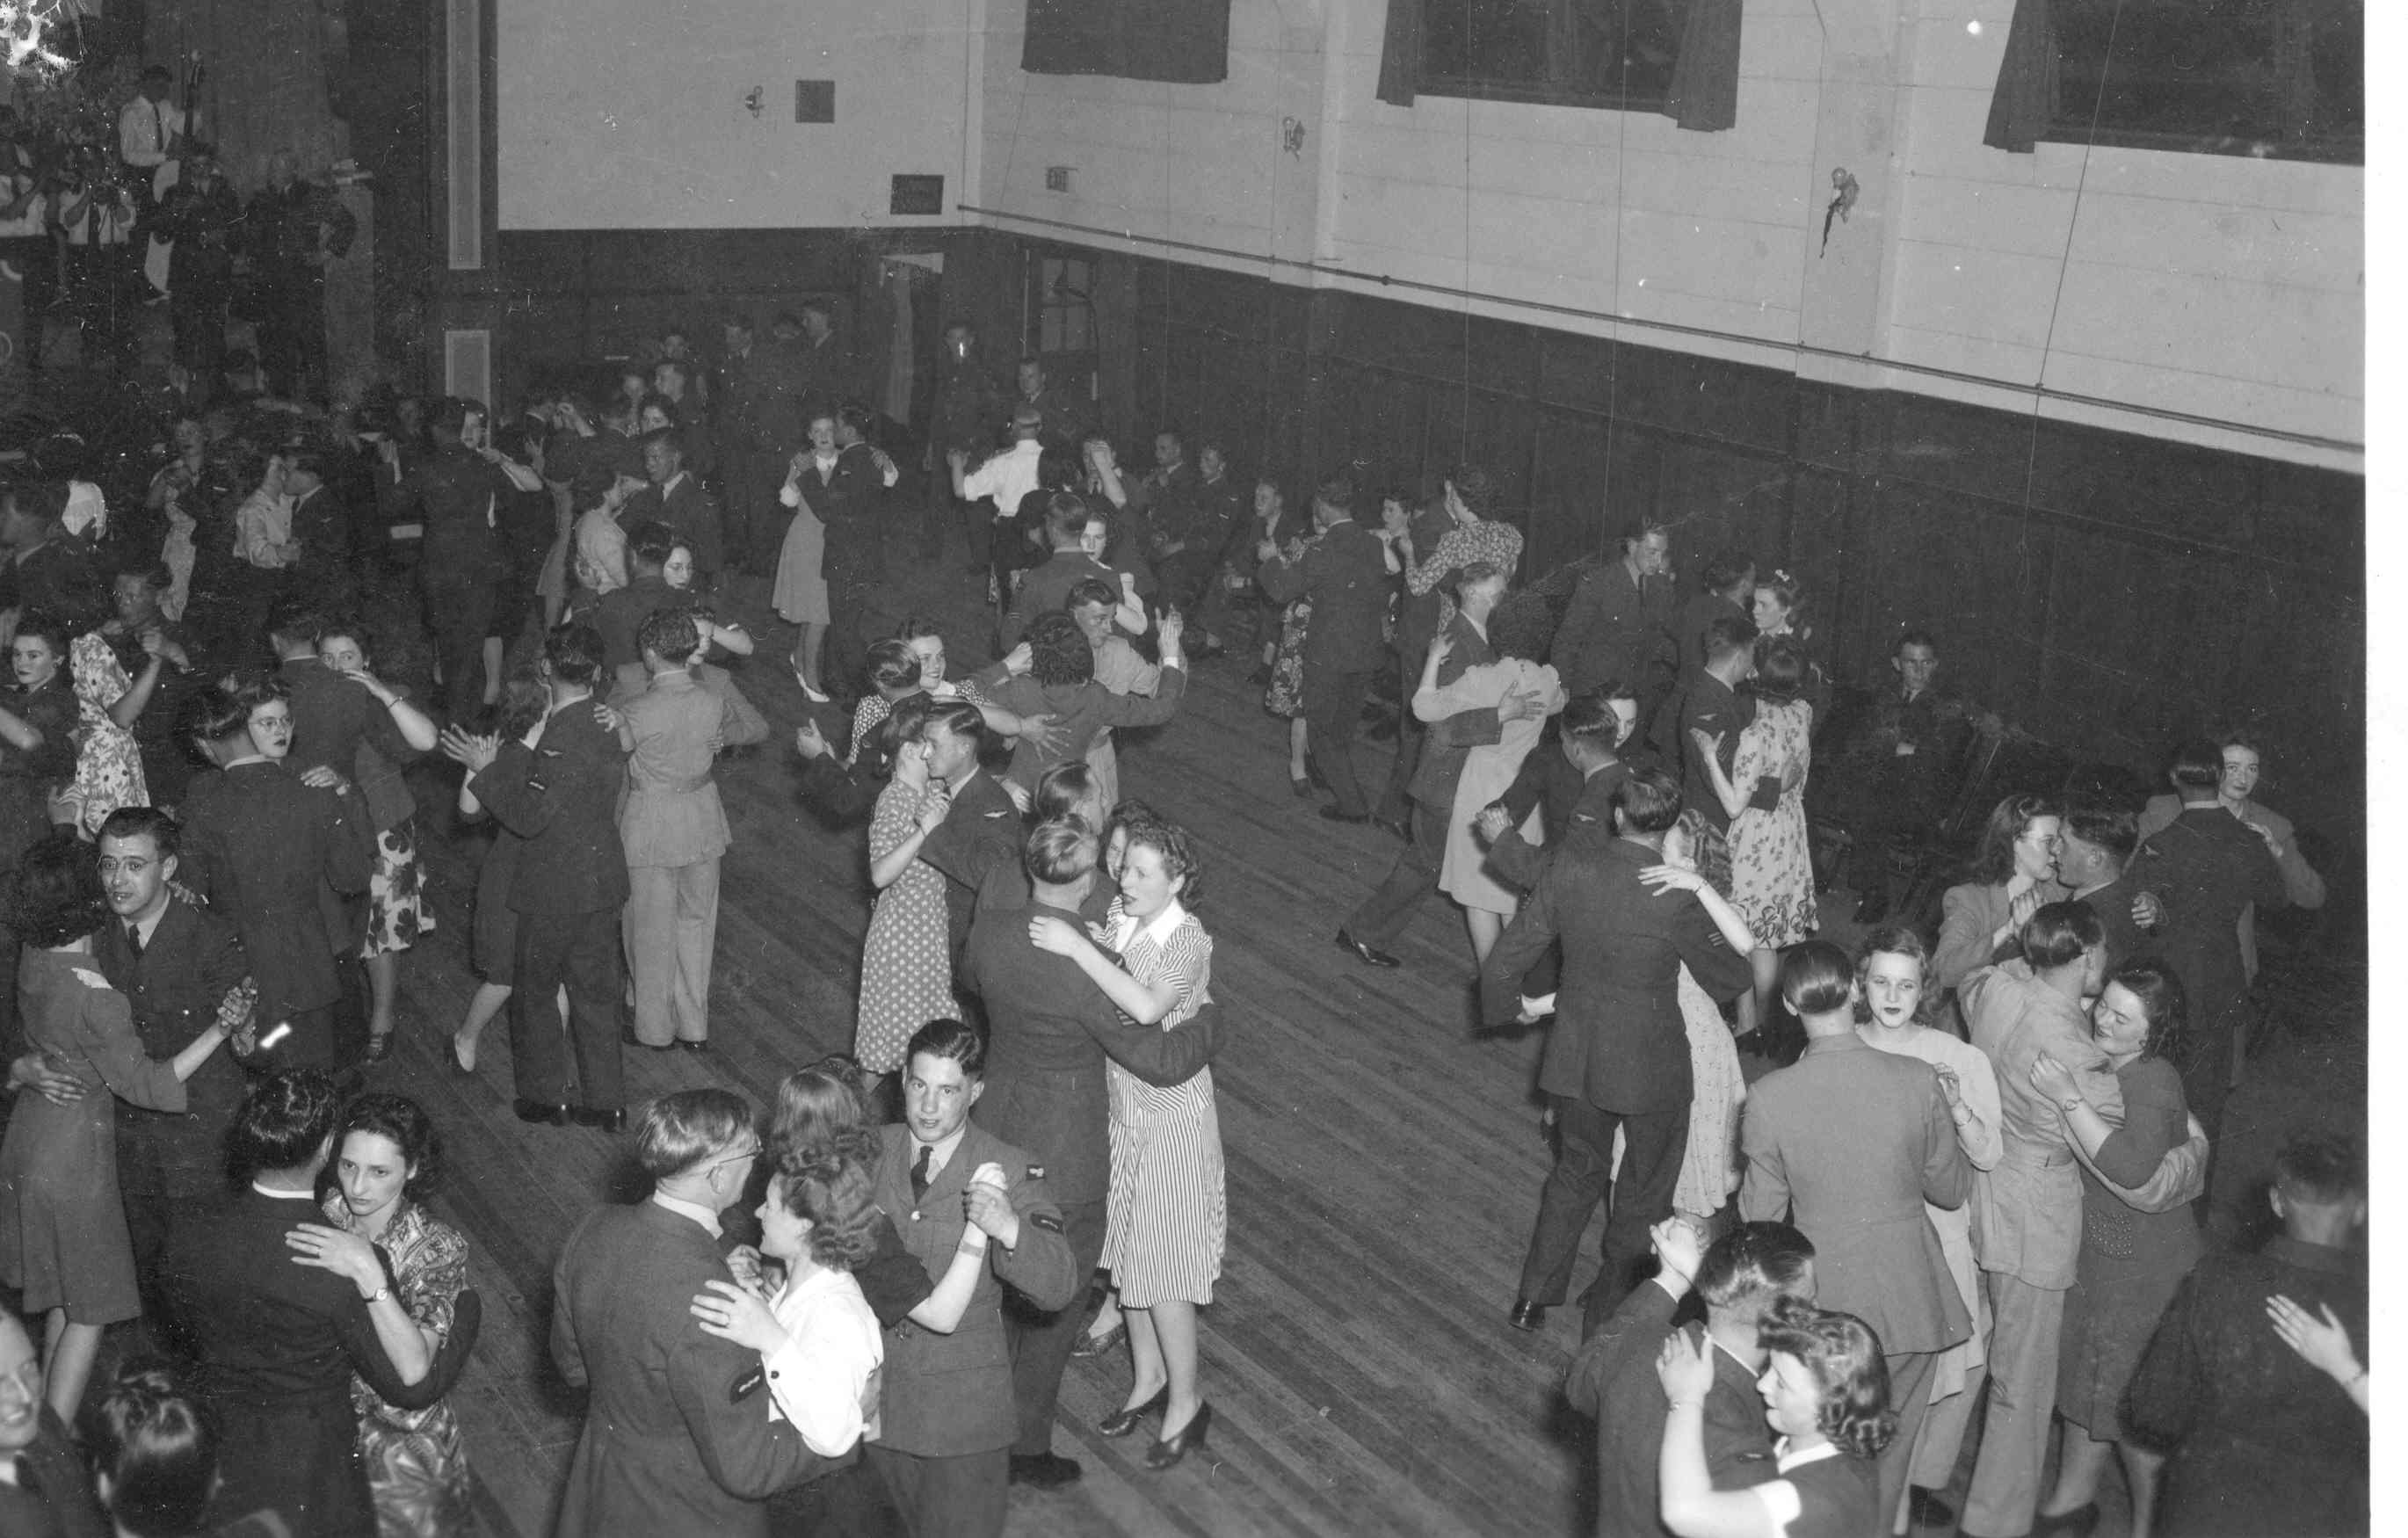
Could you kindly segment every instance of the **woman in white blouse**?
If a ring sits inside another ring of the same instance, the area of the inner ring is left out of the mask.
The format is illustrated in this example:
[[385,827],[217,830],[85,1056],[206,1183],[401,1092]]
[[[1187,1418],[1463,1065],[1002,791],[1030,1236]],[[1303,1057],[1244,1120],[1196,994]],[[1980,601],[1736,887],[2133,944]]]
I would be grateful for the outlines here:
[[797,1150],[781,1157],[756,1214],[763,1226],[761,1254],[784,1267],[784,1284],[771,1292],[757,1271],[738,1283],[710,1281],[690,1308],[705,1331],[760,1352],[774,1412],[789,1420],[814,1453],[838,1458],[876,1431],[882,1349],[879,1322],[851,1272],[877,1253],[879,1216],[868,1170],[855,1157]]

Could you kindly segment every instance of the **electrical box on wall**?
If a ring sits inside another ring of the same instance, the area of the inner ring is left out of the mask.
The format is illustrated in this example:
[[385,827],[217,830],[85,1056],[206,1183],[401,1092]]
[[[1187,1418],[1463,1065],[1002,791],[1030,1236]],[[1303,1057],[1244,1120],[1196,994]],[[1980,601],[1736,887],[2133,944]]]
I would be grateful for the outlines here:
[[1072,167],[1066,165],[1054,165],[1046,167],[1045,178],[1046,190],[1054,193],[1067,193],[1070,191]]
[[800,123],[831,123],[835,122],[834,95],[836,83],[831,79],[796,79],[796,122]]
[[896,174],[891,178],[890,215],[935,216],[943,213],[944,191],[944,177],[940,175]]

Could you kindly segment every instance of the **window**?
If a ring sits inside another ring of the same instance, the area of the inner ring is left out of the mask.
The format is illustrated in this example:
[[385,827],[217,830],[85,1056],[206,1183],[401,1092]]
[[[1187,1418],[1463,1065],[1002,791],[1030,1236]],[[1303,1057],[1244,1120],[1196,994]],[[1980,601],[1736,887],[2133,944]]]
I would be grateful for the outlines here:
[[1093,302],[1094,278],[1091,261],[1034,249],[1027,254],[1025,271],[1025,354],[1042,359],[1049,385],[1078,400],[1094,401],[1098,363]]
[[2364,0],[2053,0],[2049,9],[2060,66],[2056,110],[2043,138],[2089,143],[2096,111],[2098,142],[2199,152],[2364,163]]
[[1530,101],[1643,111],[1661,110],[1681,41],[1689,0],[1393,0],[1423,6],[1424,28],[1419,89],[1428,94]]

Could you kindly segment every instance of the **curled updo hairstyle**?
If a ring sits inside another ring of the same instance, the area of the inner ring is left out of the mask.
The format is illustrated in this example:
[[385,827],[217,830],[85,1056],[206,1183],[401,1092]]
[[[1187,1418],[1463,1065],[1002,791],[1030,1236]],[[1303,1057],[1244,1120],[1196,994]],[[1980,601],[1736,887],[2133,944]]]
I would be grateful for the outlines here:
[[2143,1059],[2178,1056],[2186,1028],[2186,997],[2179,976],[2162,961],[2143,958],[2125,963],[2107,978],[2102,987],[2120,985],[2129,992],[2143,1010],[2149,1027],[2139,1055]]
[[1879,1340],[1865,1323],[1852,1315],[1822,1309],[1795,1298],[1782,1297],[1769,1306],[1759,1323],[1757,1340],[1761,1350],[1791,1356],[1807,1369],[1822,1393],[1816,1426],[1833,1445],[1849,1457],[1869,1460],[1878,1458],[1895,1435],[1898,1418],[1889,1407],[1889,1380]]
[[1816,940],[1792,946],[1783,956],[1779,971],[1781,994],[1792,1010],[1802,1017],[1828,1014],[1849,1007],[1856,971],[1844,951],[1831,942]]
[[355,1131],[383,1136],[394,1143],[410,1171],[403,1191],[405,1199],[422,1203],[439,1185],[443,1168],[443,1151],[439,1132],[426,1112],[414,1100],[390,1093],[368,1093],[354,1099],[343,1113],[337,1136],[337,1157],[343,1141]]
[[633,558],[655,567],[665,564],[673,551],[682,542],[675,529],[666,523],[656,520],[648,520],[630,530],[627,537],[628,549]]
[[1805,653],[1792,635],[1780,634],[1768,637],[1760,636],[1755,645],[1756,694],[1784,703],[1797,698],[1807,672]]
[[122,1366],[90,1423],[94,1473],[108,1480],[108,1510],[120,1530],[139,1538],[179,1538],[203,1531],[216,1479],[219,1436],[215,1419],[201,1398],[185,1390],[164,1361],[134,1360]]
[[523,668],[505,681],[498,707],[498,729],[502,740],[509,741],[522,738],[550,712],[550,688],[531,668]]
[[1031,675],[1040,686],[1063,685],[1073,686],[1092,681],[1094,670],[1093,648],[1069,614],[1057,611],[1042,615],[1029,627],[1026,638],[1031,650]]
[[869,1111],[869,1088],[865,1072],[853,1057],[832,1054],[788,1075],[779,1086],[767,1138],[781,1174],[786,1160],[842,1157],[864,1159],[875,1157],[879,1137]]
[[1488,620],[1488,640],[1498,657],[1539,661],[1546,655],[1554,635],[1554,613],[1545,597],[1526,591],[1506,597]]
[[57,608],[41,608],[26,611],[14,632],[17,639],[38,638],[49,645],[63,672],[68,666],[69,645],[72,635],[79,632],[66,611]]
[[2038,818],[2062,816],[2062,807],[2056,799],[2042,795],[2020,793],[2005,797],[1994,808],[1984,829],[1971,872],[1971,879],[1976,884],[1998,884],[2008,881],[2014,874],[2014,846]]
[[1032,802],[1032,816],[1039,822],[1076,817],[1085,821],[1079,809],[1100,799],[1102,788],[1097,776],[1084,758],[1066,759],[1045,770],[1039,780]]
[[[1877,927],[1867,935],[1860,945],[1854,976],[1861,989],[1867,985],[1871,960],[1876,955],[1890,954],[1911,956],[1916,963],[1923,990],[1914,1016],[1914,1023],[1928,1025],[1940,997],[1932,983],[1930,949],[1920,931],[1905,924],[1890,923]],[[1860,1025],[1872,1019],[1869,996],[1859,999],[1856,1013]]]
[[1114,826],[1125,832],[1126,849],[1151,848],[1161,857],[1166,877],[1173,881],[1185,878],[1177,895],[1182,905],[1192,908],[1202,898],[1204,869],[1201,853],[1189,834],[1178,825],[1142,807],[1132,812],[1125,807],[1115,813]]
[[111,917],[91,847],[81,842],[73,829],[62,827],[50,830],[26,852],[7,885],[7,918],[15,941],[42,948],[65,946],[96,931]]
[[1098,836],[1077,817],[1067,817],[1041,823],[1029,833],[1024,850],[1025,866],[1033,880],[1050,885],[1066,885],[1092,872],[1097,864]]
[[922,674],[920,661],[903,640],[892,639],[877,641],[867,649],[867,679],[882,695],[909,693],[920,688]]
[[1758,576],[1755,589],[1759,595],[1770,593],[1788,618],[1790,631],[1802,636],[1808,628],[1802,624],[1801,605],[1805,587],[1795,575],[1784,569],[1776,568]]
[[331,1076],[314,1068],[276,1071],[256,1081],[242,1103],[226,1136],[226,1168],[230,1185],[236,1188],[250,1185],[261,1171],[295,1171],[312,1162],[334,1133],[341,1106]]
[[812,1225],[806,1239],[812,1260],[830,1270],[850,1273],[868,1262],[878,1251],[881,1211],[876,1204],[869,1164],[851,1153],[790,1147],[780,1151],[775,1167],[778,1193],[787,1213]]

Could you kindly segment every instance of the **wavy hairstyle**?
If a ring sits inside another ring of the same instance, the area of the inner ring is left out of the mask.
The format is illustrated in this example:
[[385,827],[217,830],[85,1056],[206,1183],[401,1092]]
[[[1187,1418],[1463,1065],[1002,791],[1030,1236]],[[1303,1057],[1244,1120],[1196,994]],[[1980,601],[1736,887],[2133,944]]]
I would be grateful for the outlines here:
[[[1933,986],[1930,948],[1920,931],[1909,925],[1888,922],[1870,930],[1859,945],[1855,975],[1860,989],[1867,989],[1870,960],[1877,954],[1907,955],[1916,961],[1924,988],[1914,1018],[1914,1024],[1930,1026],[1940,992]],[[1858,1024],[1869,1023],[1872,1017],[1868,989],[1856,1007]]]
[[402,1193],[408,1200],[423,1202],[439,1185],[444,1167],[441,1137],[432,1118],[414,1100],[388,1093],[370,1093],[358,1096],[344,1110],[336,1137],[338,1158],[342,1143],[354,1131],[389,1138],[411,1170]]
[[1131,812],[1125,805],[1113,817],[1113,826],[1125,833],[1126,848],[1147,847],[1155,851],[1162,859],[1166,877],[1175,881],[1183,876],[1184,882],[1178,894],[1181,904],[1192,910],[1203,897],[1204,864],[1202,855],[1192,837],[1181,826],[1142,807]]
[[2107,978],[2101,987],[2119,985],[2129,991],[2142,1007],[2149,1027],[2141,1049],[2140,1058],[2179,1057],[2186,1028],[2186,995],[2179,976],[2163,961],[2146,958],[2126,962]]
[[1993,885],[2007,882],[2014,872],[2014,847],[2036,819],[2063,816],[2063,806],[2054,798],[2035,794],[2018,793],[2005,797],[1996,804],[1985,824],[1970,873],[1970,880],[1976,884]]
[[1789,1355],[1806,1367],[1822,1393],[1816,1424],[1832,1444],[1848,1456],[1866,1460],[1876,1459],[1893,1439],[1899,1419],[1889,1407],[1889,1380],[1878,1338],[1864,1322],[1852,1315],[1822,1309],[1791,1297],[1781,1297],[1769,1305],[1758,1325],[1758,1345],[1767,1352]]
[[853,1057],[832,1054],[788,1075],[779,1085],[767,1140],[779,1168],[789,1158],[808,1160],[836,1156],[867,1158],[875,1157],[880,1136],[868,1109],[869,1096],[866,1073]]
[[787,1213],[811,1224],[807,1240],[812,1259],[830,1270],[850,1272],[867,1263],[879,1250],[879,1225],[882,1215],[876,1203],[868,1163],[850,1153],[793,1147],[781,1151],[775,1168],[776,1189]]

